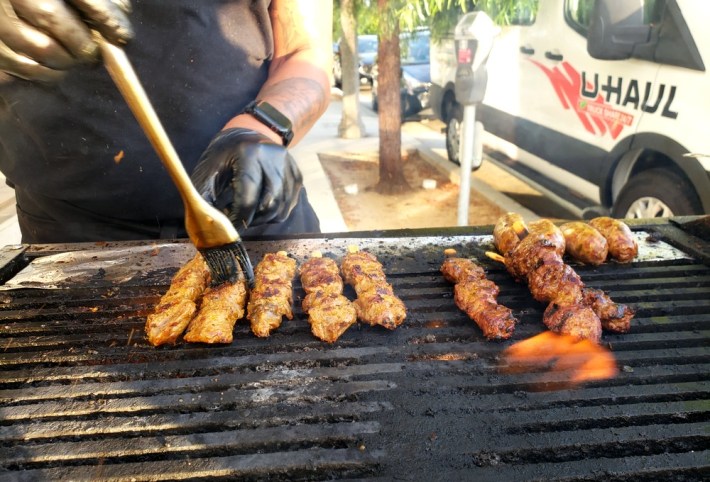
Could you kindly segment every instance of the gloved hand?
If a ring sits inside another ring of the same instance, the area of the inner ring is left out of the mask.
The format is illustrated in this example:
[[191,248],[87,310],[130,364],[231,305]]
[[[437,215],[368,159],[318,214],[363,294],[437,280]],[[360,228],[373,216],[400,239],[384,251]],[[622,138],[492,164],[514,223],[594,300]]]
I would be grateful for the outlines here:
[[125,43],[134,35],[127,14],[131,10],[130,0],[0,0],[0,69],[10,74],[30,80],[52,81],[61,78],[63,72],[75,65],[98,59],[98,46],[92,39],[90,28],[98,31],[109,41],[115,43]]
[[219,209],[223,210],[236,228],[281,222],[286,219],[297,202],[302,183],[302,175],[293,158],[283,146],[274,143],[267,137],[249,129],[239,128],[231,128],[220,132],[211,142],[201,157],[191,176],[192,182],[204,199]]

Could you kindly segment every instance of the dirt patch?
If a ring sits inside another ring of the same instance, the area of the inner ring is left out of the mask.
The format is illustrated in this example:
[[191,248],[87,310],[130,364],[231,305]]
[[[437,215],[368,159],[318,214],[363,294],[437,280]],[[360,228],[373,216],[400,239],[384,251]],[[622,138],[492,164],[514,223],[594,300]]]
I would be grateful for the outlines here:
[[[457,226],[459,187],[420,157],[416,150],[403,153],[405,178],[411,187],[411,191],[393,195],[382,195],[373,190],[379,179],[378,153],[327,153],[319,154],[320,161],[329,179],[348,230],[366,230]],[[469,216],[469,225],[493,225],[505,211],[478,193],[472,192],[470,197]],[[424,188],[425,184],[435,184],[434,188]]]

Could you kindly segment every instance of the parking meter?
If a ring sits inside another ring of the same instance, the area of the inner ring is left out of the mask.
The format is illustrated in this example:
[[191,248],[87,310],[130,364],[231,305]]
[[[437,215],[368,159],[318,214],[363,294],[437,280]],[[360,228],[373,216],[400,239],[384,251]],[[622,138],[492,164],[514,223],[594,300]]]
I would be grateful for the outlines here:
[[487,81],[486,63],[492,49],[494,39],[499,30],[488,15],[484,12],[472,12],[463,16],[455,28],[454,36],[455,40],[457,60],[457,66],[454,89],[457,102],[464,106],[479,103],[483,100]]
[[461,168],[461,178],[457,225],[464,226],[468,224],[468,213],[470,189],[470,172],[480,167],[482,163],[482,145],[483,125],[475,120],[475,105],[483,101],[487,82],[487,73],[486,64],[499,29],[485,12],[466,13],[459,21],[454,32],[457,62],[454,91],[457,102],[463,106],[463,120],[460,127],[460,147],[459,157]]

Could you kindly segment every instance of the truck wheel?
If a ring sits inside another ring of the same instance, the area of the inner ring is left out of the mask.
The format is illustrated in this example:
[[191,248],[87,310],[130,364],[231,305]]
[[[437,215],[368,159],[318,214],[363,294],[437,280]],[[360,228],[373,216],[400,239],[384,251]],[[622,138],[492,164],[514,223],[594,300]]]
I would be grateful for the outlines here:
[[463,118],[463,111],[459,105],[455,105],[451,108],[449,117],[446,126],[446,142],[447,156],[449,161],[455,164],[460,164],[459,154],[460,150],[460,135],[461,125]]
[[644,171],[632,177],[621,191],[611,211],[612,216],[618,218],[647,218],[702,214],[701,206],[692,186],[686,179],[670,170],[657,168]]

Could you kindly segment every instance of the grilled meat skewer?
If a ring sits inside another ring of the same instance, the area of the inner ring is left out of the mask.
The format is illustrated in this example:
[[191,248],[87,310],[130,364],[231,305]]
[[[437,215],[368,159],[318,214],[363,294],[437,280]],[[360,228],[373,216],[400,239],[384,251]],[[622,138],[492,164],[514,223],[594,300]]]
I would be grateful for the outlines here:
[[316,250],[309,259],[302,264],[299,270],[302,284],[306,294],[302,304],[303,311],[308,314],[313,335],[322,340],[331,343],[335,342],[350,326],[356,322],[357,316],[354,305],[342,293],[344,284],[339,272],[338,264],[332,259],[323,257],[321,253]]
[[231,343],[233,339],[233,331],[235,323],[244,316],[244,308],[247,296],[247,283],[244,278],[235,282],[226,282],[214,287],[210,287],[204,292],[197,315],[190,323],[183,339],[188,342],[215,343]]
[[562,256],[566,248],[564,232],[548,220],[541,220],[523,228],[517,227],[516,231],[522,240],[504,256],[493,257],[505,263],[507,269],[517,280],[526,282],[534,298],[539,301],[549,303],[543,316],[544,323],[551,331],[600,342],[602,328],[617,332],[626,332],[630,327],[630,320],[634,315],[633,310],[624,305],[615,304],[603,291],[586,288],[577,273],[563,261]]
[[343,258],[341,262],[341,272],[345,281],[355,289],[358,298],[354,302],[358,318],[371,325],[380,325],[391,330],[399,326],[406,317],[406,308],[403,302],[394,294],[392,286],[388,283],[382,266],[373,254],[361,251],[355,246],[348,246],[349,251]]
[[251,324],[252,333],[260,337],[268,337],[273,330],[279,327],[285,315],[289,320],[293,318],[292,307],[292,281],[296,271],[296,261],[288,256],[286,252],[280,250],[278,253],[266,253],[254,270],[254,286],[250,294],[247,309],[247,317]]
[[486,278],[484,269],[469,259],[456,257],[456,250],[445,250],[446,257],[440,269],[446,280],[454,284],[454,298],[456,305],[470,317],[481,329],[486,339],[506,339],[512,336],[517,321],[513,316],[511,310],[504,306],[497,303],[496,299],[499,292],[498,286]]
[[172,279],[168,290],[161,298],[153,313],[147,317],[145,328],[148,340],[152,345],[157,346],[168,343],[174,344],[187,327],[197,311],[197,302],[210,283],[210,274],[208,266],[201,255],[197,253],[188,263],[181,267]]

